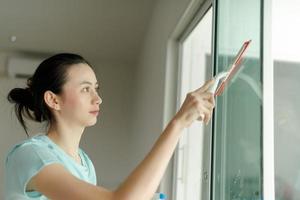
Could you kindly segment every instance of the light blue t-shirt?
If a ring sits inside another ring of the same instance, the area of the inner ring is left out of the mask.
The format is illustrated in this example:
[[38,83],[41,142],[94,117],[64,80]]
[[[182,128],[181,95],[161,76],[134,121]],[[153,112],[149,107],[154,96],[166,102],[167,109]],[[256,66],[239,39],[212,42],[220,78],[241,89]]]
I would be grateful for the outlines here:
[[14,146],[7,155],[5,170],[5,200],[17,200],[22,199],[47,200],[48,198],[36,191],[30,192],[26,191],[26,186],[33,176],[35,175],[44,167],[51,164],[56,163],[62,164],[68,171],[78,178],[89,183],[96,185],[97,183],[95,170],[92,162],[82,149],[79,149],[79,154],[81,158],[81,164],[78,163],[61,148],[45,135],[37,135]]

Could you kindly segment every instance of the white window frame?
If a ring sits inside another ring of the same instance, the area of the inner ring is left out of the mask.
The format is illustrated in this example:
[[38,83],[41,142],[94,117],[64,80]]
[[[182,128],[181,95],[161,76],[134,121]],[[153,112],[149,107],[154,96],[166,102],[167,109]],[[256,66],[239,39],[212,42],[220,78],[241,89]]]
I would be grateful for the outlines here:
[[[194,27],[198,24],[205,15],[207,11],[212,5],[212,0],[207,0],[201,5],[192,21],[187,27],[183,34],[180,35],[178,43],[179,56],[178,63],[179,68],[178,71],[178,82],[177,89],[178,87],[177,94],[177,106],[176,104],[177,111],[180,107],[180,100],[179,100],[181,92],[181,78],[180,76],[182,71],[182,67],[181,63],[182,59],[182,52],[179,50],[182,50],[182,43],[188,36],[192,31]],[[210,194],[211,176],[210,178],[211,170],[211,137],[207,137],[205,141],[202,142],[206,144],[199,144],[207,147],[203,150],[203,157],[205,164],[200,171],[203,172],[202,178],[206,180],[202,180],[202,193],[201,197],[204,199],[210,199]],[[179,177],[184,178],[185,174],[179,174],[183,172],[184,165],[182,165],[182,160],[185,160],[187,155],[187,149],[183,147],[189,144],[181,145],[181,143],[186,143],[187,139],[183,136],[179,144],[177,150],[175,151],[173,167],[173,198],[171,199],[176,199],[180,192],[185,192],[176,190],[176,185]],[[211,136],[211,124],[209,127],[204,129],[204,134]],[[210,61],[213,62],[213,40],[212,38],[211,52],[212,56]],[[214,26],[212,26],[212,34],[214,31]],[[211,68],[211,77],[213,72]],[[211,37],[213,38],[214,33]],[[214,14],[214,9],[213,12]]]
[[270,200],[275,200],[275,177],[274,164],[275,166],[274,157],[274,103],[273,80],[274,74],[273,69],[272,42],[272,0],[263,0],[263,23],[262,28],[263,32],[262,37],[263,51],[263,118],[263,180],[263,198]]

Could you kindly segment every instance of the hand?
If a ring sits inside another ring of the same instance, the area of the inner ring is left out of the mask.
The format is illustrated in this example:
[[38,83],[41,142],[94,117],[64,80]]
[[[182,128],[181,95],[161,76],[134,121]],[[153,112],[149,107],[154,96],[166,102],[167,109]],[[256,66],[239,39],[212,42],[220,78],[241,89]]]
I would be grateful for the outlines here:
[[202,120],[207,124],[211,118],[213,109],[215,105],[214,96],[212,93],[208,92],[208,89],[213,85],[214,81],[213,79],[208,81],[203,85],[203,86],[196,90],[192,92],[188,93],[181,107],[173,119],[180,123],[184,128],[190,126],[190,124],[196,120]]

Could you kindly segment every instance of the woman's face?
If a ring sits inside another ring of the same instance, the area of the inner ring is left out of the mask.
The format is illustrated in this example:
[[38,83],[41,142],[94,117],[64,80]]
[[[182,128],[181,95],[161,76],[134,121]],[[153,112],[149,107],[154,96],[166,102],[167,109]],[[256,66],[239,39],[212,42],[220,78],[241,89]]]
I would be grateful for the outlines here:
[[97,121],[97,117],[99,113],[99,106],[102,102],[102,100],[98,94],[98,90],[99,86],[94,72],[90,66],[86,64],[75,64],[68,69],[67,74],[67,80],[63,87],[62,95],[60,95],[61,102],[60,105],[60,118],[65,122],[69,124],[74,124],[85,127],[94,125]]

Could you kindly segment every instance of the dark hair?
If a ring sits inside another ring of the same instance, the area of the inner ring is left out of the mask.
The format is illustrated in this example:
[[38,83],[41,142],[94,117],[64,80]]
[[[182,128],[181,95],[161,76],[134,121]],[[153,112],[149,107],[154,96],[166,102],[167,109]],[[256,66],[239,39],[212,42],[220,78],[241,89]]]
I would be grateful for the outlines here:
[[10,91],[7,97],[8,101],[15,104],[15,112],[18,119],[25,131],[27,136],[29,137],[26,124],[24,120],[24,116],[39,123],[47,120],[48,124],[54,120],[52,115],[44,100],[44,93],[49,90],[56,94],[60,94],[62,92],[62,88],[65,83],[67,79],[67,71],[70,66],[81,63],[90,65],[84,58],[79,55],[67,53],[61,53],[48,58],[41,63],[37,68],[35,72],[32,77],[27,80],[27,88],[15,88]]

